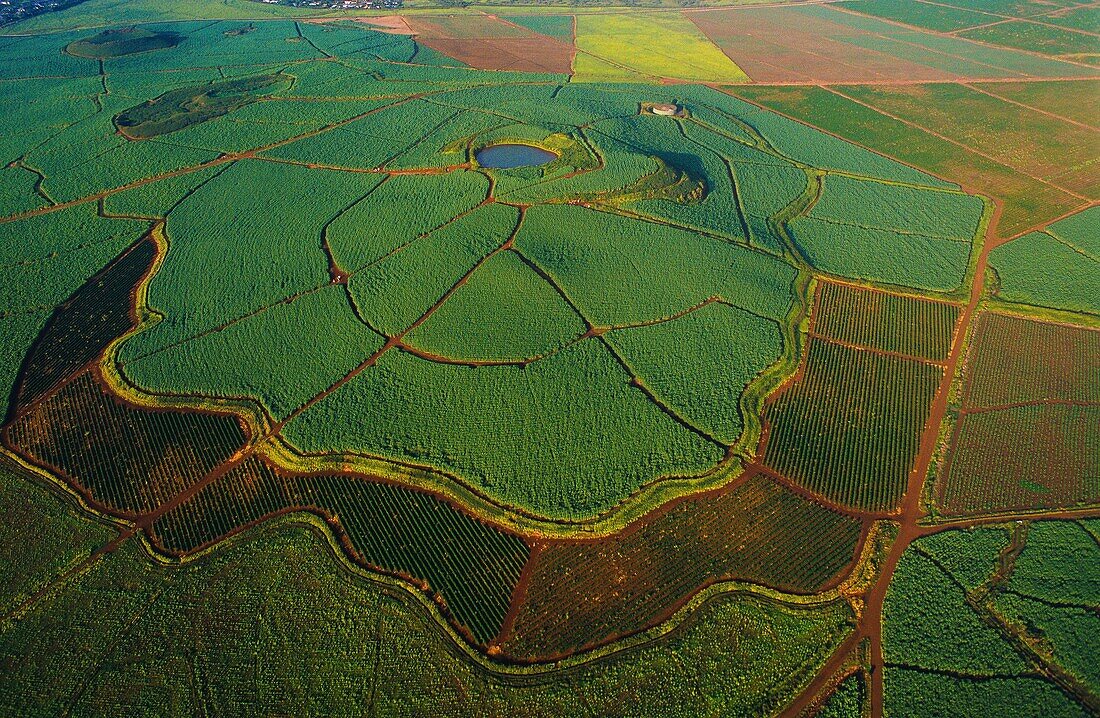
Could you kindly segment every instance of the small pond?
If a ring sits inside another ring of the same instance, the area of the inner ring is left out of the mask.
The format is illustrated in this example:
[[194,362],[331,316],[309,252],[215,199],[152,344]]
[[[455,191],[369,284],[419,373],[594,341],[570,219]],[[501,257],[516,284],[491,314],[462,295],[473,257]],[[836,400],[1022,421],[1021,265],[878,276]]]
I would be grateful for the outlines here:
[[557,158],[556,154],[547,150],[530,145],[522,144],[496,144],[484,148],[478,151],[475,156],[478,164],[482,167],[496,169],[506,169],[537,166],[549,163]]

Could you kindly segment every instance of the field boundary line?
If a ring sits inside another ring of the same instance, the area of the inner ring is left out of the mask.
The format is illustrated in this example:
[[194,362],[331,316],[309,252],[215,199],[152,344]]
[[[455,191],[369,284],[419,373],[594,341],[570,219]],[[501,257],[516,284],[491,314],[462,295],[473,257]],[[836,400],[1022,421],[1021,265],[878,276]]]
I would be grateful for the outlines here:
[[1001,160],[928,128],[922,126],[911,120],[906,119],[846,94],[830,86],[817,85],[822,89],[898,122],[956,146],[976,156],[980,157],[1020,175],[1041,183],[1085,202],[1094,202],[1091,199],[1022,170],[1007,164]]
[[807,336],[816,340],[837,345],[855,351],[862,351],[903,361],[910,361],[936,367],[943,371],[946,367],[946,360],[936,360],[870,346],[844,340],[839,338],[813,332],[808,332]]
[[1096,127],[1038,108],[1026,104],[1009,98],[998,95],[976,86],[977,83],[972,83],[968,81],[961,81],[956,84],[978,93],[983,94],[1003,102],[1021,107],[1030,111],[1050,117],[1079,127],[1088,130],[1096,132],[1100,132],[1100,127]]
[[1014,409],[1036,406],[1071,406],[1085,408],[1100,408],[1100,401],[1053,398],[1037,399],[990,406],[977,406],[963,407],[959,409],[960,416],[1006,411]]
[[[1016,53],[1041,59],[1049,62],[1066,64],[1086,69],[1095,69],[1094,66],[1024,49],[998,45],[969,38],[959,37],[949,33],[904,23],[900,21],[862,13],[839,4],[830,4],[829,9],[867,19],[871,19],[929,36],[945,38],[1007,53]],[[1040,77],[1029,73],[936,49],[903,39],[868,31],[868,35],[882,39],[886,39],[915,47],[927,52],[975,64],[995,68],[1019,76]],[[948,5],[941,5],[954,10],[967,9]],[[925,0],[916,0],[931,5],[939,4]],[[1022,18],[1012,17],[1008,20],[1022,20]],[[976,12],[989,13],[983,10],[972,10]]]

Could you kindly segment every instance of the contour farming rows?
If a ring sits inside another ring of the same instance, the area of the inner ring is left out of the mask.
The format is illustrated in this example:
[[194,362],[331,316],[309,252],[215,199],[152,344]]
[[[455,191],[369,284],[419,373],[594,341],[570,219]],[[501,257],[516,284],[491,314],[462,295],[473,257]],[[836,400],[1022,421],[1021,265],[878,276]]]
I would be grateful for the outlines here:
[[[275,466],[258,451],[264,442],[248,424],[229,411],[140,406],[116,394],[102,370],[109,362],[108,338],[94,339],[74,329],[100,320],[119,336],[139,325],[136,300],[156,264],[158,244],[151,235],[124,253],[59,308],[25,362],[18,399],[1,435],[6,448],[64,480],[94,509],[127,520],[165,554],[182,558],[272,516],[304,510],[325,518],[352,562],[402,579],[431,596],[453,627],[471,643],[502,657],[527,662],[563,657],[657,625],[704,587],[722,580],[743,580],[797,593],[814,593],[839,582],[853,562],[867,527],[864,519],[811,502],[753,471],[721,490],[673,502],[617,534],[591,541],[545,540],[484,521],[448,499],[358,472],[294,473]],[[41,347],[72,358],[94,354],[92,361],[49,362]],[[563,615],[560,601],[577,601],[577,607]],[[557,576],[570,575],[571,586],[564,589]],[[604,602],[618,609],[592,611]]]

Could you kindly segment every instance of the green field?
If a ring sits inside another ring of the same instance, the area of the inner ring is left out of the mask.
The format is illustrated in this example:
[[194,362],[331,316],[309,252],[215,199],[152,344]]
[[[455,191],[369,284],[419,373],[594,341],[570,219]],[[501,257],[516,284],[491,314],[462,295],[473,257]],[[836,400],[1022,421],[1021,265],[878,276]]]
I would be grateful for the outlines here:
[[[904,555],[885,606],[884,652],[887,666],[885,699],[888,713],[912,716],[955,715],[986,715],[988,709],[1021,715],[1085,716],[1096,705],[1097,675],[1087,658],[1094,647],[1097,618],[1087,607],[1097,600],[1098,577],[1094,571],[1097,543],[1083,525],[1067,522],[1034,522],[1013,527],[982,528],[972,532],[946,532],[916,541]],[[1076,573],[1063,570],[1067,560],[1082,561],[1089,567]],[[1057,594],[1058,608],[1042,602]],[[1007,557],[998,563],[998,552]]]
[[[55,578],[109,540],[112,530],[83,516],[42,485],[5,465],[0,471],[5,504],[11,508],[3,525],[5,549],[19,546],[19,562],[3,561],[4,606],[9,608],[48,583],[53,587],[49,600],[28,605],[17,622],[3,621],[0,645],[15,665],[0,678],[0,703],[6,713],[38,715],[57,713],[77,694],[74,711],[96,714],[109,713],[210,710],[221,713],[318,711],[356,713],[371,705],[379,714],[416,716],[431,713],[478,716],[525,706],[541,714],[575,713],[594,700],[620,700],[625,709],[651,713],[717,705],[734,712],[770,711],[807,680],[849,630],[847,609],[837,602],[818,608],[788,608],[751,596],[715,597],[693,611],[691,621],[665,639],[629,650],[612,665],[580,666],[564,682],[550,674],[502,674],[468,658],[436,625],[424,606],[393,585],[357,574],[337,557],[318,524],[294,519],[255,531],[204,561],[181,565],[155,562],[134,542],[65,582]],[[205,667],[204,690],[196,694],[192,666]],[[782,687],[770,681],[777,673],[789,677]],[[731,675],[731,654],[739,667]]]
[[1002,300],[1100,315],[1100,300],[1095,291],[1100,279],[1100,209],[1092,208],[1053,224],[1041,231],[1029,233],[993,250],[990,255],[990,264],[997,273],[998,285],[996,296]]
[[[104,96],[102,112],[66,127],[26,156],[43,174],[46,197],[68,199],[85,190],[104,195],[104,209],[166,220],[168,251],[145,296],[153,321],[119,347],[119,370],[125,379],[149,393],[245,402],[259,410],[261,422],[285,422],[281,438],[291,450],[422,469],[440,486],[466,486],[495,503],[559,521],[599,516],[663,477],[702,477],[737,446],[748,452],[760,428],[740,400],[767,389],[793,348],[783,329],[802,301],[794,283],[803,270],[949,291],[962,282],[982,204],[932,177],[704,87],[544,86],[545,79],[407,62],[417,50],[411,40],[358,26],[268,22],[242,33],[240,23],[178,24],[182,40],[175,48],[105,60],[110,86],[125,88],[125,97]],[[473,164],[476,148],[512,140],[553,148],[560,158],[542,167],[497,171]],[[274,42],[285,67],[235,65],[255,47]],[[688,116],[664,119],[642,111],[653,101],[682,103]],[[7,52],[37,41],[57,48],[70,35],[17,39]],[[101,119],[108,113],[141,142],[118,138]],[[645,20],[672,33],[694,28],[687,20]],[[209,63],[234,64],[233,77],[215,80]],[[588,23],[624,22],[621,33],[636,33],[625,18],[589,16]],[[86,171],[75,160],[82,150],[104,157]],[[861,207],[872,202],[894,210],[869,216]],[[853,239],[882,253],[861,259]],[[336,48],[350,53],[340,66],[329,60]],[[493,79],[498,89],[492,99],[479,84]],[[544,112],[549,96],[566,112]],[[349,68],[379,73],[351,80]],[[154,156],[159,167],[136,162]]]
[[856,12],[923,28],[940,31],[955,31],[979,25],[995,22],[999,19],[997,15],[981,12],[981,5],[972,10],[959,7],[952,7],[948,4],[936,4],[920,2],[907,2],[903,0],[859,0],[847,3],[843,6]]
[[1095,8],[1064,0],[852,0],[813,2],[586,0],[544,7],[517,0],[474,6],[440,0],[373,7],[244,0],[87,0],[57,11],[34,0],[11,0],[0,19],[37,12],[0,32],[0,502],[0,714],[32,718],[58,715],[667,717],[694,716],[1082,716],[1100,714],[1097,548],[1100,540],[1100,229]]
[[963,32],[959,35],[966,38],[1007,47],[1023,49],[1072,60],[1082,60],[1096,64],[1098,44],[1095,36],[1088,34],[1027,21],[1016,21]]
[[[842,88],[842,94],[821,88],[737,88],[740,95],[923,169],[1003,201],[1005,209],[998,225],[998,235],[1008,237],[1055,219],[1087,204],[1085,197],[1075,197],[1070,191],[1033,175],[1024,165],[1042,161],[1050,175],[1076,172],[1079,180],[1091,185],[1092,172],[1084,155],[1093,140],[1082,138],[1082,144],[1066,144],[1055,120],[1006,103],[996,106],[996,100],[944,84],[935,92],[948,96],[969,94],[983,113],[989,112],[1007,127],[1015,127],[1027,145],[1042,145],[1026,152],[996,132],[990,132],[986,114],[959,116],[948,99],[939,111],[929,109],[929,99],[915,99],[916,90]],[[969,126],[974,148],[960,136],[960,129]],[[1065,130],[1071,136],[1083,131],[1071,125]],[[878,99],[887,100],[879,110]],[[900,106],[893,105],[895,95]],[[970,121],[981,116],[981,122]]]

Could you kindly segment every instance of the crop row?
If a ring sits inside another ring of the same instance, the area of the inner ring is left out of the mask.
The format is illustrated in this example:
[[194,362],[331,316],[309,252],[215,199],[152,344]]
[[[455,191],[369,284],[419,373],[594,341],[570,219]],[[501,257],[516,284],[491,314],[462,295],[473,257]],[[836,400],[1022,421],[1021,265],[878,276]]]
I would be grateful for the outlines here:
[[861,522],[841,515],[794,494],[759,474],[732,491],[686,500],[669,511],[642,520],[620,534],[603,540],[549,542],[534,558],[528,591],[518,610],[513,629],[503,645],[506,654],[531,660],[569,653],[644,629],[665,617],[701,587],[720,580],[737,579],[766,584],[783,590],[810,593],[821,589],[851,561],[861,532]]
[[352,475],[295,476],[277,472],[259,458],[251,458],[200,491],[191,500],[163,516],[154,527],[158,538],[168,550],[184,553],[214,541],[233,530],[286,509],[309,508],[337,521],[347,534],[353,556],[366,565],[411,578],[441,597],[457,622],[470,630],[475,642],[484,644],[497,634],[508,608],[510,596],[529,553],[526,544],[519,538],[471,518],[432,495]]
[[1045,400],[1100,402],[1100,331],[1020,318],[992,313],[981,314],[967,372],[969,380],[965,402],[966,406],[985,407]]
[[59,469],[69,481],[88,492],[94,501],[121,514],[141,514],[151,511],[200,480],[243,445],[245,437],[241,424],[230,415],[151,409],[129,405],[110,395],[90,370],[78,375],[14,422],[8,429],[8,441],[32,461]]
[[1030,405],[994,411],[962,414],[957,437],[938,492],[938,504],[949,515],[972,515],[990,512],[1055,508],[1100,501],[1100,435],[1095,429],[1100,421],[1100,408],[1068,405]]
[[765,411],[771,429],[763,460],[771,467],[813,491],[845,505],[868,510],[891,510],[901,500],[929,409],[942,374],[937,367],[811,339],[803,378],[778,397]]
[[823,282],[817,300],[819,304],[815,321],[815,331],[825,337],[882,350],[938,361],[945,360],[950,350],[960,309],[957,305],[930,301],[846,285]]
[[80,288],[67,302],[59,307],[45,327],[24,362],[22,383],[19,389],[18,403],[27,404],[42,396],[98,356],[112,340],[132,326],[130,293],[151,266],[156,254],[156,245],[152,239],[145,239]]

